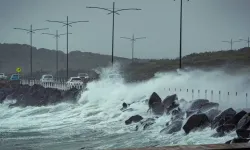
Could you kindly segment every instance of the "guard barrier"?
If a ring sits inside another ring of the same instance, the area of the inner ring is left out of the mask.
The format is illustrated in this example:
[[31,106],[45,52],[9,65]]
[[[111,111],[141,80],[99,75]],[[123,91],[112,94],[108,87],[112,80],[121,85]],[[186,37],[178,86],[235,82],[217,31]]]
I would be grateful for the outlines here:
[[65,90],[63,91],[70,89],[74,87],[74,88],[81,89],[85,87],[85,85],[83,84],[67,84],[66,81],[61,80],[52,82],[42,82],[39,80],[23,80],[19,81],[21,82],[20,84],[33,86],[35,84],[41,85],[46,88],[55,88],[61,90]]

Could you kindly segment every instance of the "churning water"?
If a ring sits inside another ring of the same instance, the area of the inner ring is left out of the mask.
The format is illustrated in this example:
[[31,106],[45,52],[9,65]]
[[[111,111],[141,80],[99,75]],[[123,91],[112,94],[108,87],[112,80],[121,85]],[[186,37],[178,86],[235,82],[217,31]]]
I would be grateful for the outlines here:
[[[185,135],[183,130],[175,134],[170,135],[164,134],[160,134],[160,130],[164,128],[166,122],[170,120],[170,116],[163,116],[157,119],[155,123],[148,130],[142,131],[135,131],[135,124],[125,126],[124,121],[130,117],[138,114],[145,118],[151,117],[154,115],[146,113],[148,108],[147,104],[145,101],[153,92],[157,92],[162,99],[171,94],[177,93],[179,99],[183,98],[188,101],[199,98],[206,98],[214,102],[219,102],[222,110],[229,107],[238,108],[245,108],[247,104],[247,98],[246,94],[249,90],[249,83],[247,74],[235,75],[229,75],[219,70],[207,72],[198,70],[161,73],[156,74],[156,77],[146,82],[138,83],[126,84],[122,78],[109,78],[109,74],[113,73],[119,70],[115,66],[113,69],[109,68],[102,69],[101,80],[92,82],[87,85],[88,91],[82,93],[80,98],[77,104],[63,103],[44,107],[8,108],[8,101],[0,105],[0,149],[7,150],[21,149],[26,150],[40,150],[44,149],[55,150],[60,150],[64,149],[71,150],[77,150],[84,147],[86,149],[107,149],[131,147],[163,146],[168,145],[184,145],[222,143],[236,136],[235,132],[229,134],[220,138],[211,137],[216,131],[207,128],[202,131],[193,132],[187,135]],[[130,106],[134,111],[120,111],[123,102],[134,103]]]

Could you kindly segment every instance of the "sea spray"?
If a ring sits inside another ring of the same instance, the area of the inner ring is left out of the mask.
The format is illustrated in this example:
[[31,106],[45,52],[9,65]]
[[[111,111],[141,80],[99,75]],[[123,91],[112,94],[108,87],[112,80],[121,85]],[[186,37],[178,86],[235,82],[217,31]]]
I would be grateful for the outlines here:
[[[135,131],[135,124],[125,125],[125,120],[134,115],[140,115],[144,118],[151,118],[155,116],[147,112],[148,107],[146,99],[154,92],[157,92],[162,99],[168,95],[176,93],[179,99],[183,98],[188,101],[199,98],[205,98],[205,90],[207,90],[207,99],[220,103],[220,109],[231,107],[236,108],[241,108],[245,107],[245,94],[250,88],[246,82],[249,82],[246,74],[230,75],[225,73],[221,70],[210,71],[194,70],[196,69],[182,71],[181,70],[163,73],[159,73],[153,78],[147,81],[139,83],[125,83],[122,77],[123,75],[119,69],[119,64],[112,67],[104,68],[100,70],[101,74],[100,79],[87,84],[87,91],[82,93],[77,104],[64,103],[43,107],[8,108],[8,101],[0,105],[0,125],[1,139],[0,146],[4,149],[25,147],[25,148],[48,149],[78,149],[81,147],[86,147],[86,149],[96,149],[113,148],[130,147],[159,146],[185,144],[198,144],[223,143],[236,135],[232,133],[220,138],[211,137],[216,131],[207,128],[202,131],[192,132],[188,135],[184,134],[183,130],[172,135],[160,134],[160,131],[165,127],[166,122],[170,120],[170,116],[164,115],[157,119],[155,123],[151,127],[144,131]],[[120,110],[123,102],[129,103],[133,111],[127,111],[123,112]],[[119,76],[111,76],[109,75],[119,74]],[[219,91],[221,91],[221,95],[219,100]],[[213,95],[210,94],[213,89]],[[236,97],[235,92],[238,92]]]

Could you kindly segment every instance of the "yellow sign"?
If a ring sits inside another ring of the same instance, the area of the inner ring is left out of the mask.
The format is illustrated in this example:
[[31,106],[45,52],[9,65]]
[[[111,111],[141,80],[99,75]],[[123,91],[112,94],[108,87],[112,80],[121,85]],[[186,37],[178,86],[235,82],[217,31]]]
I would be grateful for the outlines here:
[[18,67],[17,69],[16,67],[16,72],[20,73],[22,71],[20,67]]

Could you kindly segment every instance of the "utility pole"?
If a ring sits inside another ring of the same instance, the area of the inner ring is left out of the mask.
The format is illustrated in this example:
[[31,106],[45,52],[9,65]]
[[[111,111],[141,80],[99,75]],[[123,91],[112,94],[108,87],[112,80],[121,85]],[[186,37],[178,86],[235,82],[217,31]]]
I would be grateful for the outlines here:
[[76,23],[85,22],[90,22],[88,21],[70,21],[69,22],[68,17],[67,15],[67,20],[65,21],[54,21],[48,20],[46,21],[51,22],[60,23],[64,25],[62,26],[66,26],[67,34],[66,32],[67,38],[67,80],[69,78],[68,73],[68,62],[69,64],[68,59],[68,33],[69,35],[68,28],[69,26],[72,27],[72,24]]
[[[58,79],[58,38],[63,35],[66,35],[66,33],[62,34],[58,34],[58,30],[56,30],[56,34],[46,33],[41,33],[43,34],[50,35],[56,38],[56,76]],[[67,34],[71,34],[73,33],[69,33]]]
[[117,12],[119,12],[127,10],[140,10],[142,9],[134,8],[118,9],[116,11],[115,6],[115,2],[113,2],[113,6],[112,10],[107,8],[95,7],[85,7],[88,8],[94,8],[108,11],[109,13],[107,15],[111,14],[113,15],[113,19],[111,20],[113,20],[112,25],[112,58],[111,62],[112,60],[112,64],[113,66],[114,58],[113,60],[114,54],[114,24],[115,14],[117,15],[121,15]]
[[[183,16],[182,11],[183,13],[182,9],[183,11],[183,0],[180,0],[180,33],[179,48],[179,68],[182,68],[182,20]],[[188,1],[190,0],[186,0]]]
[[31,78],[33,76],[32,71],[33,73],[32,68],[32,59],[33,61],[32,56],[33,56],[32,51],[32,34],[36,32],[33,31],[44,30],[50,29],[48,28],[33,29],[32,26],[33,25],[30,25],[30,29],[16,28],[14,28],[14,29],[26,31],[29,33],[30,33],[30,47],[31,45],[30,50],[30,72]]
[[135,38],[133,33],[132,38],[124,37],[119,37],[121,38],[130,40],[132,43],[132,62],[133,64],[134,56],[134,43],[137,41],[135,40],[144,39],[147,37],[143,37]]
[[244,41],[248,43],[248,48],[250,45],[250,38],[249,36],[247,40],[243,39],[239,39],[240,41]]
[[239,41],[233,41],[233,39],[229,40],[231,41],[223,41],[221,42],[229,43],[231,47],[231,50],[233,50],[233,44],[237,42],[241,42]]

